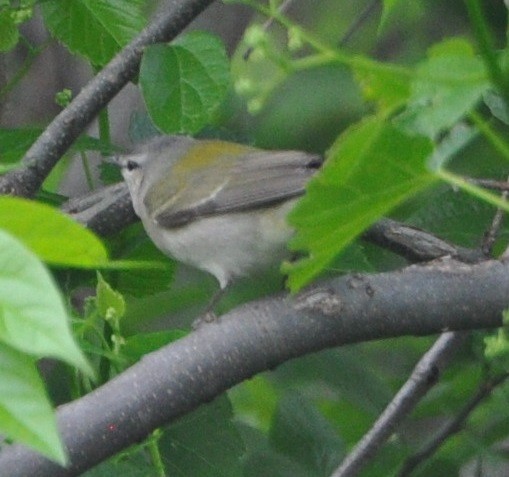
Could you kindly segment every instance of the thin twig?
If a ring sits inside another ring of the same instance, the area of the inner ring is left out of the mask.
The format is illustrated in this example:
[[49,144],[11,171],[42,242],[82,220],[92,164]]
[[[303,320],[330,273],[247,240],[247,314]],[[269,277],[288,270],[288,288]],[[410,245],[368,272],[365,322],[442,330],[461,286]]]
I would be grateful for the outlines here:
[[[501,208],[497,208],[489,228],[485,233],[482,240],[481,249],[483,253],[486,257],[492,256],[492,250],[502,226],[503,221],[505,213]],[[501,197],[504,201],[508,198],[509,191],[506,190],[502,192]],[[509,177],[508,182],[509,184]]]
[[463,429],[465,422],[469,416],[486,398],[490,396],[494,388],[500,385],[509,377],[509,373],[505,373],[501,375],[487,380],[482,383],[477,392],[458,414],[454,419],[444,425],[444,426],[427,446],[420,451],[408,458],[399,472],[398,477],[408,477],[414,469],[430,457],[438,450],[445,441]]
[[105,105],[137,74],[144,49],[149,45],[172,40],[200,13],[214,0],[182,0],[171,2],[169,7],[160,13],[152,22],[101,70],[80,92],[65,109],[60,112],[46,128],[43,134],[37,139],[24,156],[21,167],[0,177],[0,194],[8,194],[31,197],[39,188],[58,160]]
[[[288,9],[290,5],[294,0],[285,0],[280,6],[277,10],[281,13],[285,13]],[[274,17],[271,17],[266,20],[262,26],[263,30],[267,31],[271,28],[275,21]],[[254,49],[254,47],[249,47],[244,54],[243,57],[244,60],[247,61],[252,53]]]
[[467,181],[473,184],[489,189],[501,191],[509,191],[509,181],[500,181],[488,179],[472,178],[466,178]]
[[425,353],[416,366],[408,379],[376,421],[372,427],[363,437],[341,464],[330,477],[352,477],[358,475],[361,470],[373,457],[394,432],[397,427],[428,391],[437,381],[442,370],[450,360],[465,338],[466,333],[458,332],[446,332],[441,335],[430,349]]
[[338,46],[342,47],[346,45],[350,41],[352,37],[361,27],[363,25],[379,6],[380,2],[379,0],[371,0],[371,2],[366,5],[359,15],[350,26],[341,39]]
[[[461,330],[502,326],[501,313],[509,304],[509,263],[492,260],[469,266],[452,260],[442,260],[428,265],[412,266],[393,272],[371,275],[352,275],[322,282],[294,297],[279,295],[243,305],[229,312],[212,324],[199,328],[185,337],[149,355],[91,393],[76,401],[59,407],[57,414],[60,432],[69,456],[69,467],[65,469],[23,446],[16,444],[0,449],[0,474],[12,477],[74,477],[121,450],[144,439],[157,428],[177,419],[203,403],[210,401],[234,385],[262,371],[273,368],[292,358],[323,349],[351,343],[397,336],[434,334],[443,329]],[[430,379],[435,375],[431,369]]]
[[[376,9],[379,6],[380,0],[371,0],[371,1],[354,20],[339,42],[339,46],[342,47],[348,43],[352,37],[362,26]],[[264,23],[262,27],[265,32],[270,28],[271,28],[275,21],[274,17],[269,17]],[[285,13],[289,7],[293,0],[285,0],[278,10],[281,13]],[[249,47],[243,55],[243,60],[248,60],[254,49],[253,47]]]

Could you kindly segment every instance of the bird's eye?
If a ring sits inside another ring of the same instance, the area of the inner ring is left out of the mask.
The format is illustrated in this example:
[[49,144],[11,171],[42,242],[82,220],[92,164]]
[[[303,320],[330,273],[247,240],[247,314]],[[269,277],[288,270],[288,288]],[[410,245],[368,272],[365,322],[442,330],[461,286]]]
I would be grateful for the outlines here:
[[138,163],[130,160],[130,161],[127,162],[126,167],[128,171],[132,171],[140,167]]

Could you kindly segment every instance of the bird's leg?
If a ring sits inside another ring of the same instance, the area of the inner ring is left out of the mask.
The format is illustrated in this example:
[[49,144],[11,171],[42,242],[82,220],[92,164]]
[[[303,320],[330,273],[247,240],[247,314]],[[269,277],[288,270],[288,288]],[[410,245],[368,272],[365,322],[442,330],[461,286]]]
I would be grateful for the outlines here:
[[202,315],[197,318],[192,324],[192,328],[196,329],[203,325],[207,323],[212,323],[218,321],[218,318],[214,311],[214,308],[219,302],[223,297],[230,286],[230,283],[227,283],[225,287],[221,288],[215,292],[206,307]]

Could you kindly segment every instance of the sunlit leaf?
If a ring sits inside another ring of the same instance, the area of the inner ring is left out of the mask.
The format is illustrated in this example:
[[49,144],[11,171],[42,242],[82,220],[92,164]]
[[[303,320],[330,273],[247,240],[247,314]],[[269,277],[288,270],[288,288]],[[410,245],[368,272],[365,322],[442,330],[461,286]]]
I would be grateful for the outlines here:
[[4,231],[0,229],[0,341],[13,348],[39,358],[45,356],[55,357],[79,368],[89,374],[92,373],[88,363],[73,339],[64,302],[49,273],[36,256],[16,239]]
[[306,194],[289,216],[289,220],[298,230],[290,245],[293,250],[308,251],[306,257],[283,268],[288,273],[290,289],[296,290],[308,282],[329,264],[349,243],[378,218],[407,198],[431,184],[433,178],[426,168],[426,161],[432,150],[430,141],[425,138],[407,136],[383,120],[375,117],[354,126],[341,135],[331,150],[322,171],[309,182]]

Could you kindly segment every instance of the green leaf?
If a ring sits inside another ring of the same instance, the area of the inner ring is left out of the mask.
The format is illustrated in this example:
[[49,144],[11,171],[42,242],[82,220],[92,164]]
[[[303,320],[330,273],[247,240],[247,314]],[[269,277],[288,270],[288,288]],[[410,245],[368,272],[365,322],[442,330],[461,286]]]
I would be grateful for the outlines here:
[[20,128],[18,129],[0,129],[0,143],[2,147],[0,151],[0,162],[5,163],[13,163],[19,161],[37,138],[42,133],[42,129],[36,128]]
[[482,60],[475,56],[470,44],[466,40],[458,39],[449,39],[433,47],[428,54],[429,58],[417,68],[411,87],[411,95],[407,109],[395,118],[395,123],[407,131],[430,137],[435,137],[442,131],[451,127],[473,108],[479,101],[490,86],[487,74]]
[[374,68],[361,62],[355,63],[353,69],[364,96],[369,101],[375,101],[380,110],[389,110],[404,103],[408,98],[410,94],[410,84],[411,78],[408,71],[400,67],[396,67],[380,64],[380,68]]
[[266,431],[270,428],[270,422],[278,401],[279,395],[272,382],[268,380],[266,375],[257,375],[230,390],[228,395],[232,402],[237,419],[241,421],[247,422],[258,429]]
[[[397,362],[397,355],[391,347],[387,350],[373,349],[377,345],[371,344],[339,348],[310,355],[305,358],[289,362],[276,371],[277,387],[282,390],[286,390],[290,387],[298,385],[299,389],[319,388],[327,389],[326,396],[339,396],[343,399],[358,406],[371,420],[376,417],[393,395],[394,390],[388,383],[398,374],[394,370],[394,362]],[[373,356],[377,356],[381,352],[385,353],[386,361],[373,363]],[[344,416],[338,415],[331,422],[337,421],[337,427],[341,428],[344,422]],[[400,340],[398,349],[405,349],[404,345]],[[330,369],[336,369],[335,373],[330,374]],[[399,371],[406,372],[407,367]],[[331,397],[336,404],[336,399]]]
[[114,477],[118,476],[127,477],[147,477],[157,475],[155,472],[154,465],[148,460],[145,452],[133,452],[131,449],[129,452],[125,452],[111,458],[81,475],[83,477]]
[[35,359],[0,342],[0,432],[17,442],[28,446],[63,465],[66,461],[66,456],[58,434],[55,417],[37,369]]
[[381,17],[380,22],[379,30],[382,30],[386,25],[389,19],[392,14],[402,2],[400,1],[402,0],[383,0],[383,8]]
[[0,227],[14,235],[35,253],[44,261],[51,265],[90,268],[105,266],[108,261],[107,251],[101,241],[90,231],[57,210],[47,205],[30,200],[12,197],[0,197]]
[[475,138],[479,135],[478,130],[463,123],[459,123],[451,129],[443,138],[436,148],[433,154],[428,161],[428,165],[431,170],[436,170],[444,166],[449,162]]
[[492,115],[507,125],[509,124],[509,109],[505,100],[497,91],[489,90],[485,92],[483,98],[485,103],[489,108]]
[[[182,418],[177,422],[164,430],[158,432],[163,434],[156,443],[168,476],[219,477],[242,477],[241,460],[244,450],[244,446],[236,425],[232,424],[232,414],[227,398],[222,396]],[[86,477],[111,477],[115,476],[132,477],[144,477],[162,475],[147,459],[147,442],[115,457],[82,475]],[[151,435],[150,440],[158,439]]]
[[279,453],[271,446],[265,434],[250,426],[246,425],[238,425],[239,429],[242,433],[242,437],[246,445],[246,454],[242,459],[244,471],[243,472],[243,477],[258,477],[262,476],[281,477],[310,477],[309,472],[297,463],[286,456]]
[[111,318],[122,318],[125,313],[126,304],[122,294],[112,288],[104,279],[100,273],[97,274],[98,280],[96,291],[97,308],[100,315],[107,320]]
[[[334,64],[299,71],[289,76],[274,89],[274,84],[269,97],[265,97],[260,105],[264,104],[259,123],[255,130],[256,143],[258,147],[274,149],[300,149],[308,151],[322,151],[325,144],[331,144],[339,133],[366,114],[366,106],[359,88],[349,69],[341,65]],[[265,80],[272,78],[263,68],[258,74],[264,76]],[[257,102],[263,98],[256,96],[246,100]],[[264,84],[253,77],[252,82],[258,86]],[[253,63],[252,58],[246,63]],[[285,119],[291,117],[291,121]],[[250,66],[256,68],[254,64]],[[256,65],[260,64],[257,60]]]
[[303,396],[296,393],[288,394],[280,402],[275,414],[270,432],[270,440],[273,446],[278,452],[287,456],[306,468],[310,477],[317,476],[330,475],[339,463],[345,451],[344,444],[333,428],[328,422]]
[[[469,194],[458,193],[458,189],[453,189],[444,183],[416,197],[403,206],[399,211],[398,219],[404,220],[411,225],[428,231],[446,240],[459,245],[473,248],[478,247],[479,239],[485,231],[489,229],[493,213],[492,207],[486,201],[481,201]],[[441,208],[436,206],[442,204]]]
[[120,275],[118,280],[117,287],[122,293],[137,297],[149,295],[168,290],[169,285],[173,278],[176,266],[176,262],[172,260],[156,248],[150,239],[146,238],[133,246],[133,247],[124,257],[128,262],[132,261],[159,263],[159,267],[147,268],[131,268]]
[[129,125],[128,135],[133,144],[141,144],[146,142],[156,136],[160,135],[160,133],[153,123],[149,115],[145,111],[143,112],[136,111],[131,114]]
[[490,336],[484,337],[485,349],[485,355],[488,360],[492,360],[497,359],[501,361],[504,360],[504,364],[507,370],[508,369],[509,357],[509,345],[508,334],[506,330],[500,329],[496,333]]
[[70,149],[71,152],[78,152],[95,151],[99,152],[104,155],[108,154],[112,154],[119,151],[119,148],[98,138],[87,136],[82,135],[74,142]]
[[8,172],[17,168],[17,165],[15,164],[4,165],[0,164],[0,174],[4,174]]
[[500,328],[494,333],[484,338],[485,350],[485,356],[492,366],[498,366],[503,368],[506,373],[509,368],[509,333],[508,331],[509,311],[504,309],[503,316],[503,320],[504,326]]
[[155,125],[166,133],[195,133],[206,125],[222,102],[229,87],[229,64],[222,42],[215,36],[202,32],[193,32],[179,38],[170,45],[155,45],[147,48],[143,56],[140,71],[140,85],[148,111]]
[[119,167],[116,165],[104,161],[99,164],[99,170],[101,183],[105,185],[109,185],[117,183],[123,180]]
[[139,333],[126,339],[126,343],[122,348],[122,355],[127,357],[133,363],[141,359],[144,355],[154,351],[162,347],[187,335],[189,333],[183,330],[174,329],[172,330],[148,333]]
[[144,8],[146,0],[46,0],[40,4],[46,25],[52,34],[72,52],[84,56],[93,64],[99,66],[104,65],[144,27],[146,23]]
[[18,42],[19,36],[18,28],[10,10],[6,9],[8,10],[0,11],[0,51],[3,52],[8,51],[14,48]]
[[323,270],[349,243],[378,218],[410,196],[430,185],[433,178],[424,165],[433,148],[427,138],[407,136],[380,118],[373,117],[366,120],[348,129],[338,140],[331,150],[323,169],[308,183],[307,192],[289,216],[289,222],[296,227],[297,231],[290,244],[291,250],[304,250],[309,252],[309,256],[294,263],[284,265],[284,271],[289,274],[288,282],[292,291],[296,291]]
[[160,442],[160,448],[164,463],[173,475],[181,475],[211,477],[241,477],[242,473],[240,460],[244,452],[244,446],[240,436],[232,420],[233,416],[229,401],[225,396],[221,396],[209,404],[203,406],[182,418],[166,430]]
[[[0,143],[2,147],[0,151],[0,163],[6,163],[11,164],[20,161],[30,147],[43,132],[42,128],[14,128],[10,129],[0,129]],[[112,146],[99,139],[88,136],[80,136],[73,144],[69,151],[76,152],[82,152],[92,150],[107,154],[113,153],[117,149]]]
[[33,253],[5,231],[0,230],[0,341],[18,350],[32,355],[38,358],[45,356],[55,357],[79,368],[86,373],[92,375],[91,369],[72,336],[64,303],[48,271]]

